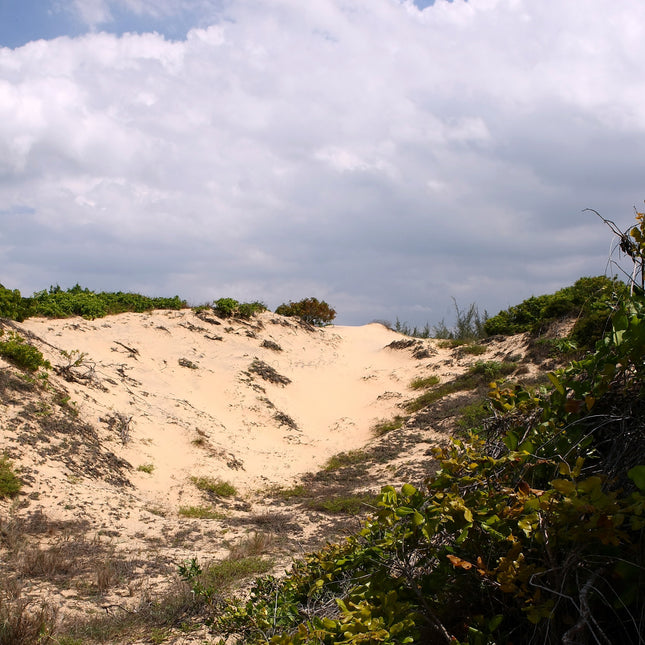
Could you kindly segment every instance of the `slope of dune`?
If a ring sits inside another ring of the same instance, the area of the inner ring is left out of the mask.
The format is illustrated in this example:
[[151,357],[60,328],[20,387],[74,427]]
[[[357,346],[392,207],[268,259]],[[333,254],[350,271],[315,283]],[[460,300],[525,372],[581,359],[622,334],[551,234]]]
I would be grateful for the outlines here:
[[[430,449],[449,432],[437,419],[414,423],[413,414],[401,428],[379,438],[373,431],[378,422],[401,414],[403,403],[417,395],[409,388],[412,380],[433,375],[444,381],[455,378],[476,360],[522,353],[522,339],[488,342],[483,358],[460,354],[434,340],[411,340],[377,323],[361,326],[316,328],[266,312],[248,321],[216,318],[212,312],[185,310],[122,314],[100,319],[29,319],[23,323],[2,322],[40,349],[53,366],[45,380],[25,374],[0,358],[1,450],[11,459],[24,484],[18,498],[0,500],[4,577],[20,581],[28,598],[47,597],[65,616],[93,614],[99,608],[135,606],[144,590],[166,583],[188,557],[205,561],[224,557],[233,543],[254,531],[278,536],[275,562],[348,527],[312,503],[305,505],[278,491],[297,490],[304,481],[319,499],[346,488],[376,493],[382,485],[429,474],[432,464]],[[73,570],[65,572],[52,565],[44,573],[28,562],[55,551]],[[339,455],[360,455],[366,462],[333,472],[323,470],[331,456]],[[199,485],[200,480],[229,485],[226,495]],[[102,583],[108,563],[122,574]],[[212,509],[203,516],[194,518],[186,509]]]

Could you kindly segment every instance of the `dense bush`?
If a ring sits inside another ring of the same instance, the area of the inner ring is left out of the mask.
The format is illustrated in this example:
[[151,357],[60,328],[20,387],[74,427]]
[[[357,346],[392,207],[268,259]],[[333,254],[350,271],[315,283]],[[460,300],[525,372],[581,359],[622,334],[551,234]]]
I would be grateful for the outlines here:
[[0,317],[5,317],[20,321],[31,316],[39,316],[55,318],[64,318],[74,316],[80,316],[90,319],[126,312],[135,312],[140,313],[156,309],[168,309],[177,310],[187,306],[186,302],[175,296],[171,298],[157,297],[148,297],[133,293],[115,292],[94,292],[77,284],[72,288],[64,290],[57,286],[34,293],[31,298],[22,298],[18,290],[11,291],[0,286]]
[[508,335],[525,332],[537,334],[545,330],[548,325],[556,320],[567,317],[578,318],[572,333],[580,348],[592,349],[595,343],[608,328],[612,310],[628,296],[628,287],[623,282],[603,276],[580,278],[571,286],[562,289],[551,295],[534,296],[517,305],[502,311],[484,322],[484,331],[489,335],[501,334]]
[[291,302],[279,306],[274,313],[289,317],[297,317],[309,324],[317,326],[323,326],[332,322],[336,315],[336,311],[332,308],[324,301],[318,301],[315,297],[306,298],[298,302]]
[[156,309],[181,309],[188,305],[177,296],[170,298],[154,298],[143,296],[139,294],[119,292],[102,292],[96,293],[77,284],[73,287],[64,291],[58,286],[35,293],[29,301],[29,315],[60,318],[78,315],[89,319],[117,313],[132,312],[140,313]]
[[0,283],[0,318],[7,318],[18,321],[23,321],[27,314],[27,307],[24,299],[22,298],[19,290],[9,290]]
[[[498,413],[473,431],[436,450],[440,468],[421,490],[407,484],[399,490],[384,488],[375,514],[359,533],[297,561],[283,580],[267,577],[257,580],[247,600],[228,600],[223,612],[213,616],[212,625],[219,634],[247,643],[272,643],[277,645],[446,643],[454,645],[622,643],[628,645],[642,643],[645,608],[643,533],[645,526],[645,331],[645,299],[637,293],[616,304],[611,329],[586,357],[549,376],[553,388],[540,391],[492,384],[490,401]],[[567,307],[559,297],[542,305],[559,316]],[[642,217],[639,229],[645,239]]]
[[223,318],[235,317],[245,319],[249,319],[267,309],[265,305],[261,302],[241,303],[232,298],[220,298],[213,303],[213,309],[216,314]]

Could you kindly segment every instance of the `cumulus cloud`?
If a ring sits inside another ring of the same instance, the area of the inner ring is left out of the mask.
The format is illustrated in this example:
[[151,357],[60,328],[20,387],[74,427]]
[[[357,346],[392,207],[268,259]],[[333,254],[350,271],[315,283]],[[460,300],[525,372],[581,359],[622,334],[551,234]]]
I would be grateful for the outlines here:
[[184,12],[195,26],[180,40],[152,32],[116,35],[103,32],[29,43],[17,49],[0,49],[0,253],[3,283],[29,292],[53,283],[180,294],[197,303],[224,295],[265,300],[270,305],[311,295],[329,299],[346,323],[398,317],[413,323],[436,322],[450,313],[452,295],[464,304],[475,301],[492,311],[604,269],[608,242],[602,225],[580,211],[588,205],[629,224],[631,206],[642,200],[645,134],[644,80],[641,73],[645,4],[589,0],[583,12],[574,0],[477,0],[434,3],[430,6],[392,0],[230,0],[221,3],[180,0],[75,0],[74,6],[89,26],[102,28],[125,10],[160,20]]

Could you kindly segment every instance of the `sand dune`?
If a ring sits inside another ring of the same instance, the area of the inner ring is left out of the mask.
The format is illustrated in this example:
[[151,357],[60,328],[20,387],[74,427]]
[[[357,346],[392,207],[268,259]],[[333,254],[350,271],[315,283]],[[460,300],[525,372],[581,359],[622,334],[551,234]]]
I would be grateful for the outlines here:
[[[23,323],[4,322],[41,349],[52,365],[45,388],[0,358],[0,450],[12,459],[25,485],[17,500],[0,499],[0,520],[46,518],[47,533],[25,536],[43,547],[66,539],[63,526],[73,526],[78,540],[89,538],[124,560],[142,562],[132,576],[163,584],[187,556],[204,561],[225,555],[231,542],[248,532],[254,518],[272,517],[274,529],[281,531],[284,556],[311,542],[318,529],[321,539],[333,534],[339,526],[311,506],[286,506],[270,491],[292,486],[320,469],[332,455],[372,446],[383,459],[371,457],[369,474],[351,484],[374,491],[414,472],[423,477],[432,461],[429,448],[446,437],[446,430],[425,420],[379,438],[374,436],[374,424],[402,413],[402,404],[417,394],[410,389],[412,379],[433,374],[446,381],[463,372],[477,358],[458,354],[434,340],[413,341],[376,323],[358,327],[313,327],[267,312],[247,321],[216,318],[212,312],[186,310],[123,314],[100,319],[29,319]],[[91,611],[96,598],[88,600],[83,591],[85,572],[74,585],[55,589],[43,582],[30,587],[33,594],[47,594],[67,613]],[[211,498],[195,485],[196,476],[229,483],[238,491],[231,499]],[[131,580],[98,599],[98,603],[133,603]],[[518,350],[518,341],[488,343],[485,358],[499,357]],[[182,516],[182,507],[212,506],[214,519],[199,520]],[[314,494],[326,495],[325,480],[320,480]]]

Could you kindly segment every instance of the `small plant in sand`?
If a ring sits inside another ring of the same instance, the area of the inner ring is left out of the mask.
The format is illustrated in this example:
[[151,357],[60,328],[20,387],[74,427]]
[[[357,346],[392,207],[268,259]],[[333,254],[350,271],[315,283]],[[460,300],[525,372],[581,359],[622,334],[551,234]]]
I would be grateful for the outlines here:
[[154,470],[154,464],[150,463],[146,463],[148,464],[142,464],[137,467],[137,471],[142,472],[149,474],[151,474]]
[[350,450],[352,451],[342,452],[330,457],[323,468],[323,470],[330,472],[346,466],[357,464],[365,462],[369,457],[366,452],[359,450]]
[[390,432],[398,429],[402,427],[406,420],[406,417],[396,415],[393,419],[385,420],[379,422],[375,424],[372,428],[372,432],[376,437],[380,437]]
[[410,384],[410,387],[415,390],[424,389],[424,390],[438,384],[440,380],[438,376],[433,375],[428,377],[422,377],[414,379]]
[[218,497],[234,497],[237,493],[236,488],[228,482],[205,476],[198,477],[196,476],[191,477],[191,481],[199,490]]
[[179,508],[178,513],[179,516],[187,518],[200,519],[215,519],[220,520],[225,518],[225,515],[209,506],[196,506],[183,506]]
[[12,497],[18,494],[22,486],[22,482],[15,472],[12,464],[9,460],[6,455],[0,455],[0,498],[8,497]]

